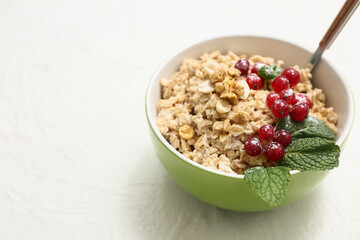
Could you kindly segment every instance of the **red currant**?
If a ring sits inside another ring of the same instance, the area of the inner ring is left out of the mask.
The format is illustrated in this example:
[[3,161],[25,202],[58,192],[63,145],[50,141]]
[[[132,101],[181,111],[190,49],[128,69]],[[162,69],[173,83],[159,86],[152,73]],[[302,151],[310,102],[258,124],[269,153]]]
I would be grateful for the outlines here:
[[280,129],[275,132],[275,135],[273,139],[274,142],[278,142],[279,143],[285,148],[290,144],[291,140],[291,136],[289,132],[285,130]]
[[280,92],[280,98],[284,100],[290,105],[292,105],[296,103],[296,99],[294,91],[291,89],[285,89]]
[[283,76],[278,76],[272,83],[272,87],[274,91],[278,93],[282,91],[283,90],[287,89],[289,86],[289,82],[287,78]]
[[302,121],[306,118],[309,113],[309,107],[305,104],[300,102],[294,105],[291,111],[291,115],[294,120],[298,121]]
[[289,104],[285,101],[281,99],[275,101],[271,108],[271,110],[274,116],[278,118],[282,118],[286,117],[289,113],[290,112],[290,108]]
[[263,66],[266,65],[264,62],[259,62],[255,63],[251,69],[251,73],[256,73],[257,74],[259,69]]
[[241,72],[241,76],[243,76],[247,74],[248,74],[249,68],[250,68],[250,64],[248,60],[245,58],[241,58],[243,59],[238,60],[235,65],[235,69],[236,68]]
[[262,83],[262,80],[260,76],[254,73],[253,73],[249,75],[246,80],[250,88],[250,89],[257,90],[261,87]]
[[300,82],[300,73],[296,70],[293,68],[287,68],[285,69],[284,69],[281,75],[285,76],[288,80],[290,85],[290,87],[292,87],[296,85]]
[[297,103],[301,102],[306,104],[309,108],[310,110],[312,106],[312,104],[310,100],[307,96],[306,94],[301,93],[297,95],[296,95],[295,99],[295,103]]
[[247,154],[251,156],[258,156],[262,151],[262,145],[259,139],[255,138],[251,138],[247,140],[244,145],[244,148]]
[[259,138],[263,140],[268,140],[266,141],[273,139],[274,137],[275,131],[273,126],[269,124],[267,124],[262,126],[261,126],[258,133],[259,134]]
[[277,161],[281,160],[284,156],[285,152],[283,147],[280,143],[274,142],[272,142],[268,144],[265,149],[264,154],[267,159],[271,161]]
[[267,96],[266,103],[269,108],[271,108],[271,107],[276,100],[280,99],[280,96],[278,94],[274,93],[271,93]]

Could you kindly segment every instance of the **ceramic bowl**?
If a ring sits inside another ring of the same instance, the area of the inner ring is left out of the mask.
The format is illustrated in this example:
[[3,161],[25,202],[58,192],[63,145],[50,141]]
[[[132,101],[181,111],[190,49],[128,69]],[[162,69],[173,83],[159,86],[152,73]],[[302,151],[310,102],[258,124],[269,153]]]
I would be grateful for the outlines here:
[[[246,183],[243,175],[234,175],[207,168],[189,159],[178,152],[166,141],[159,131],[156,125],[156,118],[157,114],[156,105],[161,96],[159,78],[168,78],[179,69],[182,59],[191,57],[196,59],[203,53],[218,49],[225,53],[229,50],[239,54],[244,53],[248,55],[258,54],[264,56],[269,56],[286,61],[284,67],[298,65],[302,67],[306,67],[312,55],[310,51],[291,43],[273,38],[254,36],[227,36],[215,38],[197,43],[180,50],[168,58],[154,74],[149,84],[146,95],[146,112],[152,141],[156,152],[162,164],[176,183],[187,192],[200,200],[223,209],[239,211],[262,211],[269,210],[287,205],[300,199],[314,190],[327,175],[330,171],[311,171],[305,172],[291,171],[291,179],[286,196],[280,205],[272,207],[255,194]],[[354,100],[349,86],[330,63],[326,59],[322,59],[313,73],[313,86],[323,89],[326,95],[326,106],[333,106],[339,117],[336,143],[342,148],[351,129],[354,117]],[[340,157],[340,168],[342,159]]]

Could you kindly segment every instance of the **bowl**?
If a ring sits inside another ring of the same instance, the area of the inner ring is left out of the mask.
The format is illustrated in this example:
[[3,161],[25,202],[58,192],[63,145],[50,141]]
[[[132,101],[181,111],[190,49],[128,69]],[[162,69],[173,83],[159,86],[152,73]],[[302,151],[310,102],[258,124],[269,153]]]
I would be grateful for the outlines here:
[[[156,125],[157,110],[156,105],[161,96],[159,78],[168,78],[179,69],[182,59],[191,57],[196,59],[203,53],[219,49],[223,54],[230,50],[238,54],[243,53],[250,55],[258,54],[264,56],[269,56],[286,61],[284,67],[298,65],[304,68],[308,64],[312,54],[310,51],[291,43],[273,38],[254,36],[224,36],[202,41],[182,49],[169,57],[159,68],[152,77],[146,93],[145,108],[152,141],[159,159],[174,181],[187,192],[200,200],[220,208],[237,211],[246,211],[250,212],[270,210],[290,204],[302,198],[311,192],[320,184],[330,171],[314,171],[300,172],[296,170],[291,171],[291,179],[286,196],[278,206],[272,207],[255,194],[246,183],[243,175],[234,175],[207,168],[185,157],[170,145],[161,134]],[[354,118],[354,100],[349,86],[330,63],[323,58],[313,72],[313,85],[324,90],[327,98],[326,102],[327,106],[333,106],[339,117],[336,143],[343,148],[346,139],[350,132]]]

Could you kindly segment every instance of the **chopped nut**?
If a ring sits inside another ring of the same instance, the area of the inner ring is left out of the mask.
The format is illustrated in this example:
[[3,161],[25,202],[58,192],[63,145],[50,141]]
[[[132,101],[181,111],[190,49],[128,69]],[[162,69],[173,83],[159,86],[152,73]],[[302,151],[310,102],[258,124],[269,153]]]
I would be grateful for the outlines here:
[[223,83],[225,88],[228,92],[234,92],[236,83],[234,79],[228,76],[224,79]]
[[246,100],[249,95],[250,91],[250,89],[246,81],[245,80],[241,80],[237,82],[235,86],[235,92],[239,97],[239,98],[244,100],[245,98]]
[[179,128],[179,134],[182,138],[187,139],[189,139],[193,137],[195,133],[193,129],[188,125],[185,125]]
[[210,93],[214,91],[215,89],[214,84],[212,83],[208,80],[205,81],[199,85],[199,86],[198,90],[203,93]]
[[238,102],[237,95],[231,92],[225,92],[221,94],[220,98],[226,100],[232,104],[236,104]]
[[225,89],[223,82],[219,82],[215,83],[215,89],[216,93],[220,93],[224,91]]
[[216,105],[216,109],[218,113],[219,112],[220,114],[229,112],[231,109],[232,105],[230,104],[226,101],[222,99],[218,100],[218,101]]
[[233,77],[237,77],[241,75],[241,73],[238,69],[234,68],[230,68],[228,71],[228,75],[229,75]]

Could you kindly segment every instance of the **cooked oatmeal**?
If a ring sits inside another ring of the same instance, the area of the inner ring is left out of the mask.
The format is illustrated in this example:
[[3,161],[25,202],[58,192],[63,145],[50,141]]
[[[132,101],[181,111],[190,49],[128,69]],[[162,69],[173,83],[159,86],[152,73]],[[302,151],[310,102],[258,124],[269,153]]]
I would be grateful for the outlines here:
[[[275,118],[266,104],[266,98],[272,89],[270,80],[265,80],[260,90],[251,90],[246,81],[246,76],[241,76],[241,72],[233,66],[241,58],[248,58],[251,67],[257,62],[263,62],[269,65],[274,64],[281,66],[285,63],[280,60],[276,62],[270,57],[238,55],[230,51],[226,55],[222,55],[220,51],[214,51],[210,53],[201,54],[200,59],[184,59],[179,70],[168,79],[160,79],[162,98],[158,103],[157,125],[161,133],[168,142],[182,154],[190,159],[207,167],[229,173],[238,174],[243,174],[246,169],[256,166],[277,166],[276,162],[267,160],[262,153],[254,158],[245,153],[244,142],[248,139],[257,135],[259,128],[265,124],[270,124],[275,126],[280,119]],[[293,67],[301,74],[301,81],[292,89],[297,93],[304,93],[310,98],[312,105],[309,114],[322,120],[335,132],[337,131],[336,124],[338,118],[332,107],[325,107],[325,96],[321,89],[313,88],[310,80],[312,76],[309,68],[300,69],[297,65]]]

